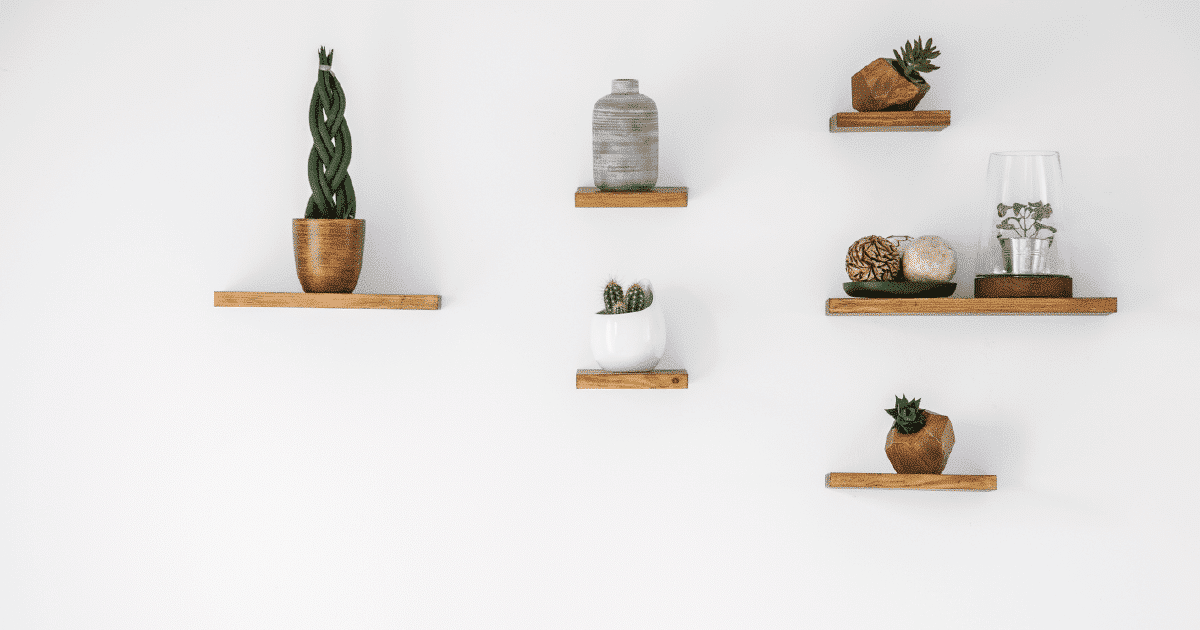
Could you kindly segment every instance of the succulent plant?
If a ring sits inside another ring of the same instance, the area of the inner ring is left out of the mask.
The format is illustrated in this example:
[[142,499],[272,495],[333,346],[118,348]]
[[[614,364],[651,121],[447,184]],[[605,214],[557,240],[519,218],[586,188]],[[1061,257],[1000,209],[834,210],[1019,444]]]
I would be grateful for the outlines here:
[[653,301],[653,292],[648,283],[643,284],[638,282],[632,283],[627,291],[623,291],[619,283],[611,279],[606,285],[603,292],[605,308],[597,314],[620,314],[638,312],[650,306]]
[[895,60],[889,60],[895,69],[902,74],[911,82],[915,84],[922,84],[926,83],[920,72],[927,72],[939,69],[939,67],[932,64],[930,60],[939,56],[940,52],[933,45],[932,38],[923,43],[919,36],[914,47],[911,41],[907,41],[901,52],[894,49]]
[[322,46],[319,51],[319,64],[318,77],[310,103],[309,122],[313,143],[308,162],[308,178],[312,192],[305,211],[305,219],[355,219],[356,203],[353,185],[347,171],[352,152],[351,136],[344,115],[346,105],[344,91],[331,69],[333,49],[328,54]]
[[[1017,203],[1012,205],[998,204],[997,209],[998,216],[1005,219],[995,226],[999,229],[1010,230],[1018,234],[1022,238],[1037,238],[1041,230],[1048,230],[1052,233],[1058,231],[1053,227],[1039,222],[1049,217],[1053,212],[1050,204],[1039,201],[1035,201],[1027,204]],[[1008,211],[1012,211],[1012,216],[1004,218]]]
[[894,420],[893,427],[903,434],[910,434],[921,430],[925,425],[924,415],[919,407],[920,399],[908,400],[906,396],[896,397],[895,408],[885,410]]

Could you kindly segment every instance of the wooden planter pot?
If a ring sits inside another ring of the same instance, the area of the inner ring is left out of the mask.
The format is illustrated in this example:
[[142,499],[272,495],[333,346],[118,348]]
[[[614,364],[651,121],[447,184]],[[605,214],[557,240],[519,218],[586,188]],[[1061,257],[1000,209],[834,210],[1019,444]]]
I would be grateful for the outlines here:
[[365,235],[365,220],[355,219],[293,219],[293,240],[297,274],[305,293],[352,293],[360,276]]
[[912,111],[930,88],[929,83],[914,84],[896,69],[888,59],[880,57],[852,76],[852,102],[854,109],[860,112],[891,111]]
[[909,434],[900,433],[894,426],[888,434],[884,450],[896,472],[902,474],[942,474],[955,441],[952,425],[949,418],[926,410],[922,410],[926,421],[925,426],[919,431]]

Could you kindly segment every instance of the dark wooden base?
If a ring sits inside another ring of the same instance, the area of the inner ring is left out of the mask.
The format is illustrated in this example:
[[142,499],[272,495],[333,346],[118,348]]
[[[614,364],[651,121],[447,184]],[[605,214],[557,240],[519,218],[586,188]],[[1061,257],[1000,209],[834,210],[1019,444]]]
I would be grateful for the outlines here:
[[1024,298],[1028,297],[1069,298],[1073,297],[1072,278],[1064,275],[984,275],[975,277],[974,298]]

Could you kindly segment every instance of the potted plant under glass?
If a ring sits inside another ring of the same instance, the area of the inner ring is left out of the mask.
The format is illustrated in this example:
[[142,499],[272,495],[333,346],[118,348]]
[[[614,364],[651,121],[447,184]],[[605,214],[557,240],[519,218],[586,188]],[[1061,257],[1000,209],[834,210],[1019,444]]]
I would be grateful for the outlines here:
[[355,218],[356,204],[353,186],[347,170],[351,158],[352,146],[350,133],[344,116],[346,104],[345,95],[339,81],[332,71],[333,49],[327,55],[323,46],[319,51],[318,79],[310,102],[309,125],[313,143],[308,162],[308,176],[311,192],[303,219],[293,219],[293,242],[298,277],[305,293],[352,293],[356,285],[361,270],[366,221]]
[[618,372],[638,372],[652,370],[659,362],[664,354],[666,341],[665,322],[661,308],[655,300],[651,283],[647,280],[635,282],[623,291],[620,284],[613,280],[605,286],[603,293],[605,309],[593,315],[591,342],[594,358],[603,370]]
[[1063,234],[1071,234],[1069,227],[1063,220],[1064,209],[1070,209],[1064,202],[1064,191],[1059,154],[1053,151],[1013,151],[992,154],[989,159],[988,186],[991,197],[985,211],[976,260],[975,297],[1073,297],[1069,255],[1060,239]]

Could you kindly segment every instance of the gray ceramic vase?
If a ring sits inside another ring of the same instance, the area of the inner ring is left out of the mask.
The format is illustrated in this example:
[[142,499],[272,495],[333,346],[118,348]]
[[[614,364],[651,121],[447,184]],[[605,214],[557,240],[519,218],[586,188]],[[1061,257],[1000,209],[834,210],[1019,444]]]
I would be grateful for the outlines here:
[[597,189],[622,191],[654,189],[658,175],[658,112],[653,99],[639,93],[638,81],[633,79],[617,79],[612,81],[612,93],[599,99],[595,105],[593,115],[593,162],[594,182]]

